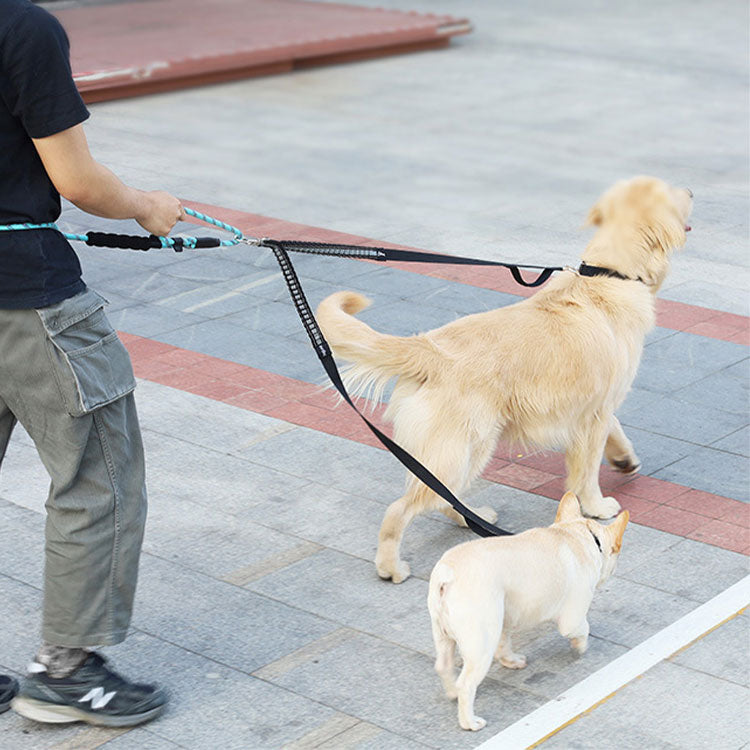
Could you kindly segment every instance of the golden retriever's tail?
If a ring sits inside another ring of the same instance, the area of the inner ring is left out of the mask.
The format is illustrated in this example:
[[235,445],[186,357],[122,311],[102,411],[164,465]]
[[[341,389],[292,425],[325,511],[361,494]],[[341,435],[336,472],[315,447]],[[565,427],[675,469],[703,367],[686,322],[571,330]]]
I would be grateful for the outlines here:
[[370,299],[349,290],[331,294],[319,304],[316,315],[323,333],[337,356],[354,363],[342,375],[348,390],[355,395],[365,395],[376,400],[380,398],[387,383],[391,378],[399,376],[408,378],[420,383],[426,382],[429,376],[438,372],[437,361],[440,355],[435,346],[424,336],[400,337],[379,333],[352,315],[370,305]]

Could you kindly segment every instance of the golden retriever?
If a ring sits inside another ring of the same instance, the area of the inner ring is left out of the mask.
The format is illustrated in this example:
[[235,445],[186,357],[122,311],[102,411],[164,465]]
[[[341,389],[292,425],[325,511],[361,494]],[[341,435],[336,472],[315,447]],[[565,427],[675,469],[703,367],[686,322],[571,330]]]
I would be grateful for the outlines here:
[[[566,450],[567,488],[578,496],[583,514],[609,519],[621,509],[615,498],[602,496],[597,474],[603,454],[618,471],[636,472],[640,464],[615,415],[635,377],[646,335],[655,323],[655,294],[667,275],[672,251],[685,244],[686,223],[692,208],[692,193],[649,176],[615,183],[591,209],[587,222],[597,230],[582,255],[583,263],[608,275],[589,276],[572,269],[561,273],[530,298],[503,308],[466,316],[426,333],[404,338],[380,333],[352,316],[370,303],[355,292],[338,292],[326,298],[317,309],[318,321],[336,356],[353,363],[344,379],[354,393],[379,397],[390,378],[398,378],[384,417],[393,421],[395,439],[455,493],[461,493],[485,467],[500,437],[528,448]],[[463,518],[419,480],[409,474],[405,494],[388,507],[380,531],[376,562],[378,575],[398,583],[409,577],[409,566],[400,559],[400,545],[406,527],[416,515],[435,508],[462,524]],[[483,508],[474,511],[493,522],[497,516],[493,509]]]

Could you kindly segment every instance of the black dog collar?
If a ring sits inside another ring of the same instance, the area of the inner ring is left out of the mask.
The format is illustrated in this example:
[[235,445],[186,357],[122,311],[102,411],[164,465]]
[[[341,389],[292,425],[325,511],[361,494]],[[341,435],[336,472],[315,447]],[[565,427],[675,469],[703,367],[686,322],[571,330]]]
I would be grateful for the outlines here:
[[634,280],[646,283],[639,277],[635,279],[626,276],[614,270],[603,267],[589,265],[582,261],[578,269],[578,273],[583,276],[591,277],[598,276],[604,276],[621,279],[622,280]]
[[600,553],[602,553],[603,552],[600,540],[599,539],[593,531],[589,527],[589,530],[598,548]]

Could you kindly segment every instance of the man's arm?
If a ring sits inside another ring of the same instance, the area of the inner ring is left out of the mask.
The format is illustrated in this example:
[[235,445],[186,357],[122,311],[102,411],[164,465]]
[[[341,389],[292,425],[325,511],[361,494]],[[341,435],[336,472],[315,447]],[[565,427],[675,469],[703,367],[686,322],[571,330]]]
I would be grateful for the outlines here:
[[95,215],[115,219],[134,219],[148,232],[158,235],[166,235],[183,216],[182,207],[176,198],[163,191],[141,191],[126,185],[109,170],[94,159],[90,152],[82,123],[48,137],[32,139],[46,171],[58,192],[82,210]]

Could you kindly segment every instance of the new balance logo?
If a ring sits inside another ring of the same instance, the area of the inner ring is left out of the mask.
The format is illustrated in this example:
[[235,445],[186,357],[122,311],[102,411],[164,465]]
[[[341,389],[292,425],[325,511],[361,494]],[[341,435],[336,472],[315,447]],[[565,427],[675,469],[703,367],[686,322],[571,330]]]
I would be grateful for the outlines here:
[[116,694],[116,691],[106,693],[102,687],[98,687],[91,690],[78,701],[84,703],[91,700],[91,707],[96,710],[105,707]]

